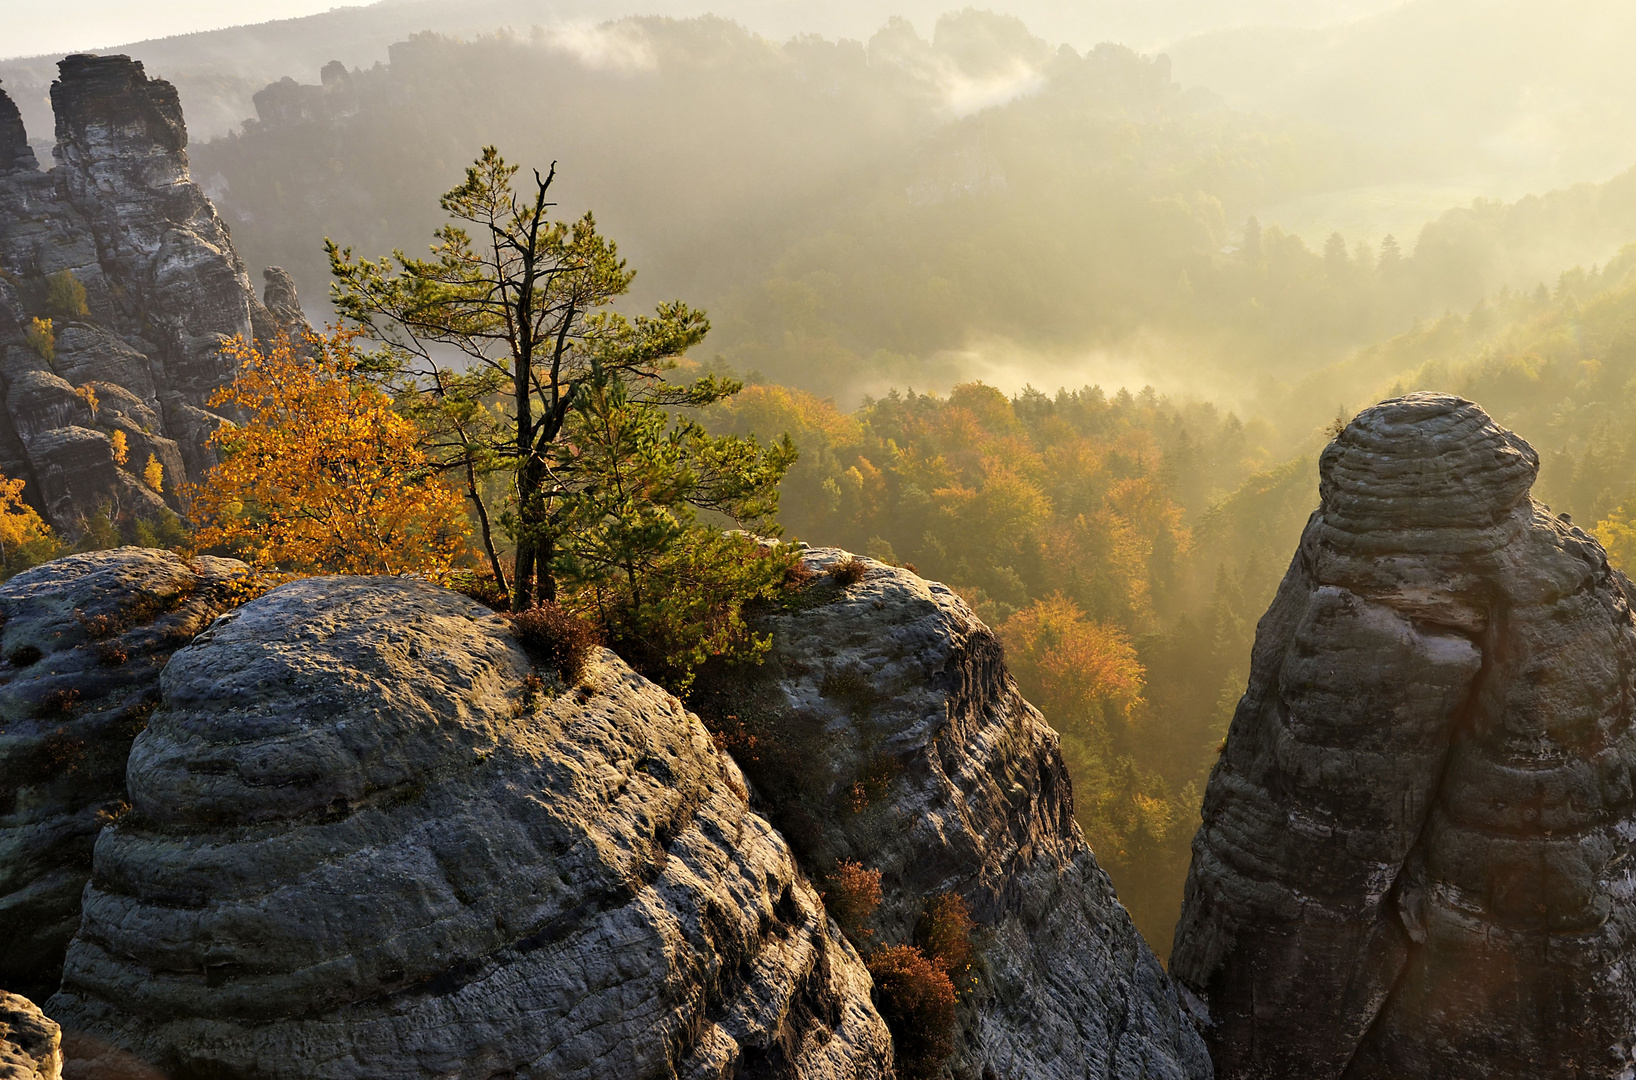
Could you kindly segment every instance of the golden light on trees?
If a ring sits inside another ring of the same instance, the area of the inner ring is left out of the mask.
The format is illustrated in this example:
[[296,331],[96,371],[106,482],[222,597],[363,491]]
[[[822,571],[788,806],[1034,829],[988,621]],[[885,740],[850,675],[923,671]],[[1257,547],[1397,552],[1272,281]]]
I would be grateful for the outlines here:
[[1117,626],[1088,619],[1074,603],[1058,593],[1015,614],[998,629],[1006,645],[1008,664],[1026,695],[1056,722],[1082,717],[1100,723],[1110,710],[1124,716],[1142,697],[1146,673],[1127,634]]
[[50,529],[33,508],[23,501],[24,480],[0,477],[0,576],[6,576],[54,557],[59,553],[59,546]]
[[[393,410],[391,400],[359,375],[350,332],[337,331],[309,339],[310,358],[300,355],[285,337],[265,351],[238,338],[223,351],[240,369],[233,383],[211,397],[213,407],[235,406],[248,417],[241,426],[223,426],[210,439],[224,458],[190,494],[199,548],[227,548],[262,570],[286,573],[422,574],[441,579],[465,548],[468,529],[460,495],[449,488],[420,447],[416,425]],[[152,487],[163,480],[155,459],[144,472]]]

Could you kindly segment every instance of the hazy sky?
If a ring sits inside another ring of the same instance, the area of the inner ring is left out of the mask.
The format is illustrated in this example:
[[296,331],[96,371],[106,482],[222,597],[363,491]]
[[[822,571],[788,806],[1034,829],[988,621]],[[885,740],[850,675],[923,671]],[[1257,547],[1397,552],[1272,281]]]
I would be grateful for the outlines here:
[[0,0],[0,56],[21,56],[90,49],[156,37],[313,14],[342,5],[330,0],[221,0]]
[[[1035,32],[1053,41],[1067,41],[1084,47],[1103,40],[1117,40],[1140,48],[1158,46],[1185,35],[1245,23],[1312,25],[1345,20],[1394,6],[1405,0],[514,0],[508,5],[490,0],[470,0],[472,9],[510,6],[518,17],[502,20],[510,24],[553,23],[560,19],[611,18],[634,13],[692,15],[712,11],[738,20],[755,30],[780,38],[802,30],[867,38],[890,14],[905,15],[928,31],[939,13],[971,5],[1021,16]],[[0,0],[0,58],[90,50],[180,34],[310,15],[346,6],[367,6],[372,0],[339,3],[335,0]],[[407,23],[415,21],[414,9],[438,7],[461,11],[469,0],[388,0],[390,6],[403,8]]]

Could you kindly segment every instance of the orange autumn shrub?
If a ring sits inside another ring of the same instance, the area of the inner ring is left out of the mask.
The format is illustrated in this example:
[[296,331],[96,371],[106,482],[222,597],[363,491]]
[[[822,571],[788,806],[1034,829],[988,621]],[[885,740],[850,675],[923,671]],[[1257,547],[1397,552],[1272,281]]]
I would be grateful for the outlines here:
[[7,479],[0,475],[0,579],[55,557],[61,549],[50,528],[33,508],[23,501],[22,494],[26,482],[21,479]]
[[468,526],[460,495],[447,485],[420,447],[417,426],[395,411],[390,398],[359,376],[350,332],[337,331],[309,339],[310,358],[300,355],[284,336],[265,351],[239,337],[224,348],[224,355],[239,366],[234,382],[211,396],[212,407],[234,407],[246,417],[241,425],[221,427],[209,440],[223,459],[189,495],[199,548],[228,550],[263,571],[291,574],[422,574],[441,581],[465,549]]
[[849,937],[859,944],[872,933],[864,925],[879,907],[882,897],[880,870],[866,867],[854,861],[841,860],[828,878],[823,896],[825,907]]
[[941,1075],[943,1064],[954,1051],[956,993],[947,973],[912,945],[889,945],[875,950],[865,961],[874,981],[877,1006],[892,1035],[898,1076],[904,1080],[930,1080]]

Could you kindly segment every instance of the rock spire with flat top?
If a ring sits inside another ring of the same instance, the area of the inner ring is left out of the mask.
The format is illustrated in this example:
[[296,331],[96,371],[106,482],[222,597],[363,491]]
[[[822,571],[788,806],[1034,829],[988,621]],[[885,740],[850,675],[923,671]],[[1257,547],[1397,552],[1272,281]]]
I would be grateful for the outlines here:
[[1441,394],[1415,394],[1381,403],[1356,417],[1320,457],[1321,498],[1275,600],[1259,625],[1249,681],[1208,788],[1170,970],[1195,997],[1220,1078],[1330,1080],[1399,1077],[1628,1077],[1636,1063],[1636,973],[1630,968],[1636,912],[1630,857],[1636,833],[1632,772],[1636,764],[1636,638],[1629,581],[1612,569],[1596,541],[1528,496],[1539,465],[1534,449],[1467,400]]

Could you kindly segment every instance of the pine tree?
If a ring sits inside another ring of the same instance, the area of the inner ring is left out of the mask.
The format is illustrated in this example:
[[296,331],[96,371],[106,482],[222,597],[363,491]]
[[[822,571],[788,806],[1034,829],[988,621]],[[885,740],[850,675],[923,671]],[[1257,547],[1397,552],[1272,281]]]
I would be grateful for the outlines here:
[[[518,171],[489,146],[440,204],[453,220],[437,232],[431,259],[411,259],[400,251],[380,260],[354,260],[351,251],[326,240],[335,282],[331,295],[344,320],[385,345],[370,361],[429,435],[428,447],[442,468],[459,476],[476,517],[492,571],[503,588],[507,579],[492,532],[498,525],[516,545],[509,590],[513,611],[557,597],[559,563],[584,546],[567,535],[583,521],[583,506],[613,474],[589,472],[570,433],[571,419],[594,384],[606,393],[619,386],[629,402],[655,410],[699,407],[738,391],[738,384],[708,377],[681,386],[668,378],[685,352],[700,342],[710,327],[704,314],[678,301],[660,304],[651,315],[625,319],[609,307],[629,290],[634,274],[589,214],[571,223],[552,219],[547,196],[556,172],[535,173],[521,193],[512,186]],[[483,480],[498,472],[510,478],[507,506],[497,516],[489,505]],[[637,533],[661,544],[667,534],[645,518]]]

